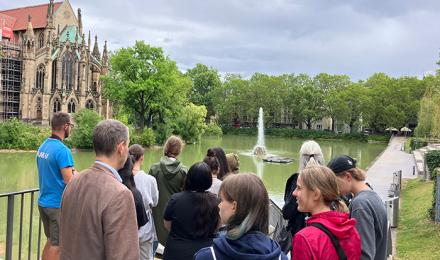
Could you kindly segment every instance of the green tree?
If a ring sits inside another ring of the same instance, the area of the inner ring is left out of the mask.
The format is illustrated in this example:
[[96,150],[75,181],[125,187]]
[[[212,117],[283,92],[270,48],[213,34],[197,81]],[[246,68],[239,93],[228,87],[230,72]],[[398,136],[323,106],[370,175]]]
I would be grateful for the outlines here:
[[137,41],[133,47],[122,48],[116,51],[110,58],[110,70],[109,75],[103,77],[105,85],[103,90],[105,96],[112,101],[122,105],[134,115],[139,126],[142,130],[145,126],[152,127],[155,120],[158,122],[164,122],[165,118],[174,114],[182,105],[187,99],[187,94],[191,85],[190,80],[181,73],[178,69],[175,62],[164,56],[162,49],[145,44],[143,41]]
[[214,110],[219,117],[220,123],[228,125],[232,124],[235,122],[242,122],[245,115],[245,93],[249,86],[249,81],[242,79],[241,75],[234,74],[230,74],[226,75],[224,83],[218,88],[214,90],[213,95]]
[[74,146],[78,148],[93,148],[93,130],[94,128],[102,118],[95,111],[88,109],[84,109],[74,114],[74,118],[76,125],[72,132],[72,135],[69,142]]
[[215,89],[219,88],[221,84],[220,77],[218,71],[212,68],[202,64],[197,64],[195,67],[187,71],[186,75],[192,80],[192,86],[189,97],[189,100],[193,103],[197,105],[204,105],[207,109],[207,119],[215,114],[214,109],[213,100],[212,102],[214,90]]
[[190,103],[184,107],[179,114],[176,119],[176,128],[175,133],[179,135],[188,143],[192,143],[200,141],[201,136],[204,132],[206,128],[205,119],[207,112],[206,108],[203,106],[198,106]]
[[338,102],[340,102],[338,99],[340,91],[346,89],[351,83],[349,76],[345,75],[332,75],[325,73],[320,73],[314,77],[313,82],[315,86],[319,89],[321,89],[324,94],[323,110],[324,116],[329,117],[332,121],[331,130],[334,131],[335,129],[335,122],[339,114],[335,107],[339,105]]

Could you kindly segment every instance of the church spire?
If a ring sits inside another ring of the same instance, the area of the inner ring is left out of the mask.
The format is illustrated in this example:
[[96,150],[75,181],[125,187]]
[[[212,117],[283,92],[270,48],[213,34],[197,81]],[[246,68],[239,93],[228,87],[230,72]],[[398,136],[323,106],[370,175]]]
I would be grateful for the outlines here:
[[100,55],[101,57],[98,46],[97,35],[95,35],[95,41],[93,49],[92,55],[99,60],[100,60]]
[[107,45],[107,41],[105,41],[104,50],[103,49],[102,60],[102,65],[104,66],[108,66],[108,56]]
[[79,33],[81,36],[83,32],[81,31],[83,31],[82,20],[81,10],[82,9],[78,8],[78,27]]
[[88,44],[87,47],[89,53],[91,49],[91,34],[89,29],[88,38]]
[[53,19],[54,5],[54,1],[52,0],[50,0],[50,2],[48,6],[47,17],[47,28],[54,29]]
[[23,50],[22,54],[24,59],[35,59],[35,37],[31,20],[32,19],[31,15],[28,15],[28,25],[25,33],[23,36]]
[[34,33],[32,23],[31,21],[32,19],[31,15],[28,15],[28,24],[27,29],[25,33],[25,37],[27,37],[29,39],[34,39]]

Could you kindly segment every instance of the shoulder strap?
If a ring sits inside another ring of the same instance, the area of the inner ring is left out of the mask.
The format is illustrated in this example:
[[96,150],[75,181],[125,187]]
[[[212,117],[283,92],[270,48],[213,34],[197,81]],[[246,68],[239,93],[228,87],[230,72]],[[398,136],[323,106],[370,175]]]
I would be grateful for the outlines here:
[[215,254],[213,246],[211,246],[210,249],[212,254],[213,260],[217,260]]
[[319,229],[325,233],[327,234],[327,235],[330,239],[335,249],[340,260],[347,260],[346,254],[340,245],[340,244],[338,240],[325,226],[320,223],[315,222],[310,224],[313,226]]

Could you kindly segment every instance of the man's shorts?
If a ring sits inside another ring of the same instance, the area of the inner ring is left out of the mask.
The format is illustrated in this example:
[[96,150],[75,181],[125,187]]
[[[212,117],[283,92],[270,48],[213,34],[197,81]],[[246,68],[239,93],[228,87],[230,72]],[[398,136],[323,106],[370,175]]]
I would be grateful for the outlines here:
[[60,209],[58,208],[44,208],[40,206],[39,205],[39,210],[44,229],[44,232],[46,236],[49,240],[53,246],[59,246],[59,233],[60,213]]

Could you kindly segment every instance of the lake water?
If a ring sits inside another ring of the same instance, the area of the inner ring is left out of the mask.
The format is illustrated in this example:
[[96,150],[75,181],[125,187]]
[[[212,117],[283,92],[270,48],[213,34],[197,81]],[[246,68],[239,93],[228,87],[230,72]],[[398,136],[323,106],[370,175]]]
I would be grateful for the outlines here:
[[[287,164],[274,164],[264,163],[261,159],[251,156],[252,149],[256,142],[256,137],[248,136],[225,136],[221,137],[207,137],[203,139],[201,143],[197,144],[186,145],[179,159],[188,167],[194,163],[203,159],[208,147],[221,146],[227,154],[233,152],[238,154],[240,159],[240,172],[251,172],[255,173],[262,178],[269,192],[271,198],[278,202],[282,199],[285,182],[290,175],[298,170],[299,149],[304,140],[298,139],[290,139],[274,137],[266,137],[266,144],[268,153],[281,156],[293,158],[293,163]],[[34,153],[25,152],[23,153],[0,153],[0,193],[8,192],[38,187],[38,180]],[[338,155],[346,154],[356,158],[362,168],[366,168],[381,152],[385,146],[384,144],[369,144],[360,142],[336,141],[319,141],[326,161]],[[75,169],[80,170],[85,169],[93,163],[94,159],[94,152],[79,151],[73,154],[75,162]],[[161,148],[146,149],[143,169],[148,172],[149,167],[160,159],[162,152]]]
[[[298,169],[299,148],[305,140],[273,137],[266,137],[266,144],[268,153],[280,156],[294,158],[293,164],[275,164],[265,163],[260,159],[251,155],[254,146],[257,138],[250,136],[225,136],[221,137],[205,137],[200,144],[186,145],[179,159],[188,167],[194,163],[203,159],[208,148],[216,146],[222,147],[226,153],[238,153],[240,160],[240,172],[255,172],[264,182],[271,198],[279,205],[283,204],[284,185],[288,177]],[[16,191],[38,187],[38,179],[35,158],[35,152],[20,152],[15,153],[0,153],[0,193]],[[366,168],[385,149],[385,144],[370,144],[358,142],[336,141],[319,141],[326,161],[338,155],[346,154],[356,158],[361,168]],[[27,259],[27,251],[31,243],[31,259],[37,259],[37,240],[39,225],[37,202],[37,195],[34,199],[32,225],[29,218],[30,204],[29,196],[24,199],[23,236],[23,259]],[[5,250],[6,214],[7,202],[6,198],[0,198],[0,260],[4,258]],[[82,170],[90,166],[94,160],[94,153],[90,151],[73,152],[76,170]],[[15,198],[15,208],[13,238],[13,259],[18,259],[19,221],[20,198]],[[146,150],[143,168],[147,173],[150,166],[159,160],[162,154],[162,148],[151,148]],[[30,227],[32,227],[32,243],[28,242]],[[41,247],[45,242],[44,234],[42,234]]]

